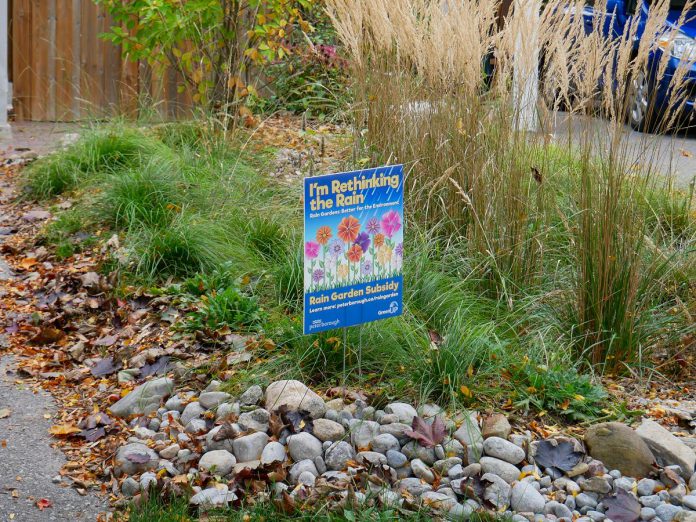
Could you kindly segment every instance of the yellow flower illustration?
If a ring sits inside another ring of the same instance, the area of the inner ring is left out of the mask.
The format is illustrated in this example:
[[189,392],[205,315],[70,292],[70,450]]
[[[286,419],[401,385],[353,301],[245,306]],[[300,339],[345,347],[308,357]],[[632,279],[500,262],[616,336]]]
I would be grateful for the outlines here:
[[349,269],[348,265],[344,264],[340,264],[337,268],[337,274],[340,278],[344,279],[348,277],[349,273]]
[[382,265],[389,265],[391,262],[393,250],[388,245],[384,245],[379,248],[377,254],[377,258],[378,262]]

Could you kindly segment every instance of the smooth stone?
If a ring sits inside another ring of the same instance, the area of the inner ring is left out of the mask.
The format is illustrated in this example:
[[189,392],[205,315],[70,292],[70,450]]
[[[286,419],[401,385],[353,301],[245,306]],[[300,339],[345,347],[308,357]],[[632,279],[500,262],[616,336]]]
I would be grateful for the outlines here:
[[452,480],[456,479],[460,479],[464,477],[463,468],[461,464],[456,464],[458,465],[455,465],[447,471],[447,477]]
[[414,441],[412,441],[402,446],[401,451],[410,459],[418,458],[428,465],[433,465],[436,460],[437,460],[434,448],[427,448]]
[[398,421],[404,424],[410,425],[414,419],[418,414],[416,410],[412,405],[405,403],[397,403],[388,404],[384,409],[385,413],[397,415]]
[[203,391],[203,393],[208,392],[212,392],[219,391],[219,387],[220,388],[222,383],[220,381],[216,380],[211,380],[211,381]]
[[621,471],[623,475],[640,478],[646,477],[653,469],[654,456],[646,442],[631,428],[622,423],[616,422],[608,422],[594,425],[589,428],[584,436],[584,440],[591,456],[600,461],[608,468]]
[[411,426],[402,423],[397,422],[393,423],[380,425],[379,432],[381,434],[390,434],[394,436],[403,444],[411,439],[406,433],[412,430]]
[[340,423],[324,418],[314,420],[313,425],[313,435],[322,442],[342,440],[345,435],[345,428]]
[[217,426],[207,433],[206,438],[206,448],[208,451],[215,450],[219,450],[223,449],[233,453],[232,438],[226,438],[219,440],[214,440],[216,436],[224,426]]
[[654,479],[645,478],[638,481],[637,486],[637,490],[638,496],[647,496],[653,494],[657,486],[657,483]]
[[462,504],[457,503],[449,510],[448,515],[448,520],[460,521],[464,521],[468,520],[476,509],[467,504],[468,503]]
[[395,451],[399,451],[401,447],[399,442],[397,438],[390,434],[380,434],[375,437],[372,441],[371,446],[373,451],[384,454],[391,450]]
[[438,492],[429,491],[422,494],[421,499],[423,504],[437,510],[445,511],[449,511],[454,505],[458,504],[456,500],[445,494]]
[[683,510],[676,514],[674,521],[676,522],[696,522],[696,512]]
[[494,474],[486,473],[480,478],[483,482],[488,484],[484,491],[484,499],[493,504],[496,508],[504,510],[510,505],[511,487],[505,480]]
[[458,429],[454,432],[453,437],[463,445],[468,448],[475,447],[482,447],[484,439],[478,425],[477,419],[475,413],[471,413],[465,417],[464,421]]
[[188,404],[185,408],[180,417],[180,423],[185,426],[192,420],[200,417],[206,411],[199,402],[195,401]]
[[170,460],[176,457],[181,448],[180,448],[179,444],[172,444],[159,451],[160,457]]
[[233,453],[239,462],[246,462],[260,459],[263,449],[268,442],[269,438],[267,434],[258,432],[252,434],[240,437],[232,441]]
[[204,408],[209,409],[213,409],[217,407],[223,403],[228,401],[232,397],[228,393],[216,391],[211,391],[209,392],[201,393],[199,397],[199,402]]
[[[688,486],[689,484],[689,489],[693,491],[696,491],[696,472],[694,472],[689,481]],[[696,453],[696,450],[694,450],[695,451]]]
[[648,521],[653,519],[656,517],[656,513],[654,509],[652,508],[646,507],[642,507],[640,513],[640,518],[643,520]]
[[173,396],[166,401],[164,406],[168,410],[178,411],[179,413],[183,412],[185,407],[184,400],[177,396]]
[[239,415],[240,411],[239,403],[231,403],[227,402],[220,405],[216,410],[216,420],[224,420],[233,415]]
[[631,478],[627,477],[622,477],[613,481],[613,485],[615,490],[618,488],[628,491],[632,491],[634,487],[637,486],[635,481]]
[[386,453],[387,461],[388,465],[394,468],[399,468],[403,466],[408,462],[408,458],[402,453],[398,451],[392,450],[388,450]]
[[198,467],[203,470],[208,471],[220,476],[224,476],[230,473],[236,463],[235,457],[228,450],[214,450],[204,454],[199,461]]
[[399,490],[408,492],[410,494],[415,497],[420,497],[424,493],[432,490],[432,485],[422,482],[420,478],[414,477],[408,477],[400,480],[397,484]]
[[335,443],[325,451],[324,459],[328,469],[335,471],[341,471],[345,469],[348,461],[354,458],[355,454],[355,451],[349,443],[344,441],[340,441]]
[[544,507],[544,515],[552,514],[558,518],[572,519],[573,515],[572,510],[565,505],[559,502],[555,501],[549,501]]
[[491,457],[482,457],[479,462],[484,473],[491,473],[497,475],[510,484],[516,480],[517,480],[520,474],[520,470],[513,465],[505,461]]
[[663,466],[678,465],[681,469],[681,474],[686,480],[692,475],[696,466],[696,453],[674,435],[657,423],[648,419],[644,419],[640,426],[636,430],[636,434],[641,437],[650,449],[659,465]]
[[484,418],[482,425],[482,435],[484,439],[491,437],[498,437],[506,440],[511,435],[512,428],[506,416],[500,413],[495,413]]
[[639,498],[640,503],[645,507],[649,507],[655,509],[660,505],[662,501],[659,495],[651,495],[645,496]]
[[520,512],[542,513],[544,509],[546,502],[544,498],[538,490],[528,483],[518,482],[513,485],[510,498],[510,504],[513,510]]
[[271,441],[264,447],[261,456],[261,464],[265,465],[270,464],[276,462],[284,462],[287,458],[285,446],[275,441]]
[[132,475],[156,469],[159,461],[159,456],[155,451],[139,441],[125,445],[119,448],[114,461],[114,471],[116,476],[124,475]]
[[461,468],[462,463],[462,459],[458,457],[451,457],[442,460],[436,461],[433,466],[435,470],[441,475],[448,475],[449,470],[458,464]]
[[581,493],[575,496],[575,502],[578,509],[584,508],[588,508],[592,509],[597,507],[597,500],[590,495],[586,493]]
[[163,377],[145,383],[137,387],[127,395],[108,408],[115,417],[126,417],[137,414],[146,415],[157,411],[163,399],[167,398],[173,391],[174,383],[172,379]]
[[319,473],[313,461],[309,459],[305,459],[296,463],[290,468],[289,472],[290,482],[293,483],[297,483],[299,477],[302,473],[309,472],[316,476],[319,476]]
[[265,395],[265,408],[270,411],[276,411],[282,406],[287,406],[291,411],[304,410],[308,412],[312,418],[319,418],[323,416],[326,410],[326,406],[324,400],[300,381],[292,380],[282,380],[271,383],[267,388]]
[[383,505],[390,507],[397,507],[401,504],[402,500],[401,496],[397,493],[389,489],[382,489],[378,494],[378,498]]
[[660,504],[655,510],[657,517],[663,522],[670,522],[675,519],[678,513],[682,511],[681,507],[670,504]]
[[356,458],[357,462],[364,464],[368,466],[375,466],[387,464],[386,456],[381,453],[376,452],[372,451],[363,451],[357,453]]
[[121,485],[121,492],[123,496],[129,498],[134,496],[140,492],[140,483],[132,477],[127,477]]
[[683,496],[681,500],[683,506],[687,507],[688,509],[696,511],[696,491],[695,493],[691,495]]
[[382,425],[386,425],[399,422],[399,418],[398,415],[394,414],[387,414],[383,413],[380,415],[375,417],[375,420],[381,424]]
[[604,513],[597,511],[593,510],[589,510],[586,514],[588,516],[595,522],[600,522],[606,519],[606,515]]
[[229,502],[234,502],[238,497],[232,492],[230,492],[226,484],[216,484],[215,487],[205,489],[194,495],[190,500],[190,504],[205,507],[223,507],[227,506]]
[[237,422],[245,430],[251,430],[261,432],[266,432],[269,427],[270,415],[268,411],[264,409],[257,409],[250,412],[241,413]]
[[597,476],[595,476],[578,483],[582,489],[582,490],[596,493],[605,494],[609,493],[612,489],[612,486],[606,478]]
[[327,472],[327,469],[326,464],[324,460],[321,456],[317,456],[313,460],[317,469],[320,474]]
[[500,459],[514,465],[518,464],[524,460],[526,456],[523,449],[504,439],[494,436],[485,439],[483,443],[483,448],[486,455]]
[[263,392],[262,388],[258,385],[253,385],[246,390],[239,398],[239,401],[242,406],[254,406],[260,403],[263,397]]
[[185,432],[191,434],[198,434],[207,431],[207,424],[205,420],[198,418],[193,419],[188,422],[185,427]]
[[380,424],[374,421],[370,421],[354,420],[350,427],[350,438],[353,446],[358,449],[369,449],[371,443],[379,434]]
[[288,439],[288,451],[292,459],[296,462],[307,459],[313,459],[318,456],[322,456],[322,445],[321,441],[309,433],[305,432],[298,433],[300,434],[291,435]]
[[421,479],[430,484],[434,483],[435,477],[434,473],[430,469],[422,460],[418,459],[413,459],[410,464],[413,473],[417,478]]

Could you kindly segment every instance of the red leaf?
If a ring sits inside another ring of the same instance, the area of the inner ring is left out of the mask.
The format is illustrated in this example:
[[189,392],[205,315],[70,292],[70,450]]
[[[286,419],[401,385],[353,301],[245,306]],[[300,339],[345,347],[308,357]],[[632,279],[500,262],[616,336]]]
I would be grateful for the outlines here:
[[36,506],[42,511],[47,508],[53,507],[52,506],[52,502],[48,499],[44,498],[40,498],[36,503]]
[[446,433],[446,427],[440,418],[436,416],[431,424],[429,424],[422,418],[417,416],[413,418],[412,426],[412,430],[406,431],[405,434],[413,439],[418,441],[422,446],[430,448],[435,446],[444,440]]

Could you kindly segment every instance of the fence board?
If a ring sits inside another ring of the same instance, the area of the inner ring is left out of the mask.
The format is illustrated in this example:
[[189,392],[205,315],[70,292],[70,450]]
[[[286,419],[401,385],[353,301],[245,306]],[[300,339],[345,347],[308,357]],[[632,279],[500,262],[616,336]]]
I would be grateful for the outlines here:
[[13,103],[15,114],[18,119],[29,119],[31,115],[31,105],[33,82],[32,78],[33,72],[33,57],[31,7],[31,0],[14,0],[13,4],[12,21],[13,26],[12,41],[13,70],[12,72],[14,95]]
[[49,4],[44,0],[33,0],[31,5],[32,11],[31,21],[32,27],[33,63],[34,69],[32,76],[32,86],[31,109],[32,115],[35,114],[41,115],[42,119],[48,119],[47,104],[49,97],[49,70],[48,66],[49,46],[49,24],[46,23],[49,13]]

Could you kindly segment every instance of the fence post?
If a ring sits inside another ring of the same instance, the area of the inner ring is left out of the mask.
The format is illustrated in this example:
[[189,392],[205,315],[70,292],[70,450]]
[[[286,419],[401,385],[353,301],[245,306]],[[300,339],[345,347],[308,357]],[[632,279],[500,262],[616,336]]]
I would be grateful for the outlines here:
[[7,115],[9,102],[8,98],[9,92],[8,57],[9,30],[8,25],[8,0],[0,0],[0,138],[7,138],[11,136],[11,129],[8,123]]

